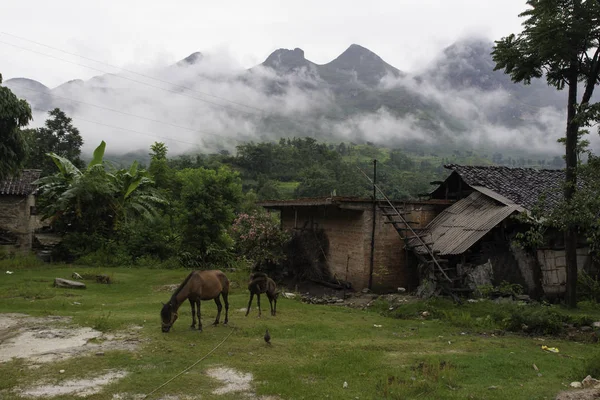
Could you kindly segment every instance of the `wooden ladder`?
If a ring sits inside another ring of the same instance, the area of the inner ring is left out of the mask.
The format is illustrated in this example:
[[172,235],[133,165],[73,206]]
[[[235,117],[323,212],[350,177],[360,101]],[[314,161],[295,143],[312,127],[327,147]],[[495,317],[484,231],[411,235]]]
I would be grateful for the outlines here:
[[[402,208],[398,209],[378,186],[373,181],[369,176],[359,169],[362,174],[368,179],[377,191],[383,196],[383,201],[374,199],[377,203],[378,208],[382,210],[383,215],[389,220],[385,223],[390,223],[396,230],[404,242],[406,247],[415,253],[420,263],[424,265],[426,270],[433,272],[433,279],[443,292],[453,298],[454,301],[460,304],[462,302],[455,292],[454,283],[458,280],[455,268],[442,267],[442,264],[447,264],[449,260],[439,257],[438,253],[433,251],[431,247],[432,243],[423,239],[430,234],[424,234],[425,229],[413,228],[417,221],[406,220],[405,215],[411,214]],[[418,240],[416,245],[409,246],[409,243],[414,239]],[[425,253],[415,251],[418,248],[424,249]]]

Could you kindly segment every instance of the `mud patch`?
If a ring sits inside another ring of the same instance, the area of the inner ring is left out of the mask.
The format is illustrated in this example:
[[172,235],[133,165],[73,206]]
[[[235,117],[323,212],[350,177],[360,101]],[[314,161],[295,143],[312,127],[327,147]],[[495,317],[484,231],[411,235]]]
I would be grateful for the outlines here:
[[126,376],[128,372],[122,371],[110,371],[103,375],[87,379],[79,379],[65,380],[59,384],[53,385],[49,384],[41,385],[22,390],[17,391],[21,396],[28,397],[51,397],[65,395],[71,395],[79,397],[85,397],[101,392],[103,387],[113,382]]
[[[120,393],[112,395],[112,400],[142,400],[146,398],[146,395],[142,394],[136,394]],[[203,398],[199,395],[191,396],[185,395],[164,395],[156,400],[197,400]]]
[[231,368],[220,367],[208,370],[207,374],[211,377],[218,380],[225,385],[215,390],[211,393],[219,395],[236,392],[249,392],[251,389],[251,384],[253,377],[251,373],[243,373]]
[[590,388],[589,389],[585,389],[565,391],[561,392],[557,395],[556,400],[594,400],[600,398],[600,388]]
[[[120,333],[108,335],[88,327],[68,327],[71,321],[70,317],[31,317],[24,314],[0,314],[0,364],[8,362],[14,358],[25,359],[33,364],[37,364],[61,360],[75,356],[95,353],[100,354],[106,351],[115,350],[134,350],[140,341],[132,328],[126,333]],[[94,343],[89,341],[95,339]]]
[[280,400],[280,398],[276,396],[257,396],[252,387],[253,377],[252,373],[243,373],[232,368],[222,367],[216,367],[206,371],[206,374],[212,378],[218,380],[224,385],[212,391],[212,394],[221,395],[233,393],[237,393],[238,398],[262,400]]
[[155,288],[155,291],[162,292],[167,292],[171,293],[175,291],[179,286],[179,284],[170,284],[166,285],[163,285]]

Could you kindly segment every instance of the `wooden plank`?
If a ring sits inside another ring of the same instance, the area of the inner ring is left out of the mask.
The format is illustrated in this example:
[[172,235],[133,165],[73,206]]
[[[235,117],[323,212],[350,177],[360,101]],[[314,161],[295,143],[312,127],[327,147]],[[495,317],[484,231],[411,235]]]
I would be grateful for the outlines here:
[[448,263],[449,261],[450,260],[441,259],[438,259],[434,260],[429,260],[425,261],[429,264],[433,264],[436,263],[436,260],[438,264],[443,263]]

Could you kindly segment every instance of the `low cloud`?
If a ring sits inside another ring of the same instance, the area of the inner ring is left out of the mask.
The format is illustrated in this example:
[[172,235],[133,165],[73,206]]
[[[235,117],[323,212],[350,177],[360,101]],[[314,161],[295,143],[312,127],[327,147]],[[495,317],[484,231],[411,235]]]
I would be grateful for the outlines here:
[[[200,56],[202,60],[189,65],[150,68],[143,71],[143,76],[126,72],[115,75],[103,75],[84,82],[74,82],[62,85],[52,91],[54,97],[44,96],[69,113],[85,139],[84,152],[89,153],[103,140],[107,142],[108,150],[113,153],[123,153],[148,148],[155,141],[163,141],[169,146],[171,154],[193,151],[213,151],[224,148],[231,150],[243,141],[290,136],[301,132],[349,141],[366,140],[379,144],[399,146],[406,142],[419,143],[430,146],[449,142],[458,148],[512,149],[532,154],[558,155],[565,151],[555,140],[564,135],[565,113],[552,107],[541,108],[520,103],[513,94],[501,89],[483,90],[475,88],[453,89],[443,81],[385,76],[376,89],[357,85],[356,90],[374,96],[400,89],[421,103],[416,112],[399,115],[398,111],[382,106],[371,112],[356,113],[343,117],[345,111],[333,92],[309,67],[284,77],[267,68],[259,67],[246,71],[225,52]],[[46,117],[43,113],[36,112],[33,126],[42,126]],[[589,136],[597,149],[600,141],[595,133]]]

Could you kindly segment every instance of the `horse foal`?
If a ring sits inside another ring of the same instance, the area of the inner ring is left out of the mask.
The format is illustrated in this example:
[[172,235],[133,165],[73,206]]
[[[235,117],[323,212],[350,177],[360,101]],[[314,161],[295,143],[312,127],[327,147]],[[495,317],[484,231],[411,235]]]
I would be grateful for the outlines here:
[[254,295],[258,296],[257,299],[259,318],[261,315],[260,294],[265,293],[269,299],[272,317],[276,315],[276,305],[278,296],[277,287],[274,281],[264,273],[260,272],[257,272],[250,275],[250,282],[247,289],[250,291],[250,298],[245,316],[248,316]]

